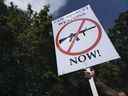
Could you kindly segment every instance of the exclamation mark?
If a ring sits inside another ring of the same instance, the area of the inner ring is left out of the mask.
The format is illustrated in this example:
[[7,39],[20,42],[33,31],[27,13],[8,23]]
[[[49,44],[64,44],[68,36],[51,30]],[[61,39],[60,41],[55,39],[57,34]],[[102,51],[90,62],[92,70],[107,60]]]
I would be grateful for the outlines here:
[[97,50],[98,55],[101,56],[100,52],[101,51]]

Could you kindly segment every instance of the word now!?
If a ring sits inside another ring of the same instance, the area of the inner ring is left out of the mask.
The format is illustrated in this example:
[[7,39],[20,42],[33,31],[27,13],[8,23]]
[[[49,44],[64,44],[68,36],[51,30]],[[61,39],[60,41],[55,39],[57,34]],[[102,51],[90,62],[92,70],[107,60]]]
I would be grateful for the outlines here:
[[100,57],[101,55],[99,50],[95,50],[86,54],[82,55],[72,58],[69,59],[70,63],[70,65],[76,64],[84,62],[88,59],[90,60],[94,58]]

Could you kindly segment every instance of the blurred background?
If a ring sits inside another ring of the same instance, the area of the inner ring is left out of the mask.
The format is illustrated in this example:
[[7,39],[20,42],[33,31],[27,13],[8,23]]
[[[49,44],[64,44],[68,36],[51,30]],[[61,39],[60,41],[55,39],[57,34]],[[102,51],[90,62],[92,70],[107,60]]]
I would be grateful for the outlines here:
[[57,76],[56,57],[55,55],[51,21],[87,5],[90,4],[99,20],[100,20],[116,49],[121,57],[121,59],[116,60],[99,65],[98,65],[93,68],[96,72],[95,77],[96,85],[100,96],[122,96],[119,94],[124,94],[123,96],[128,96],[128,43],[128,0],[61,0],[63,1],[55,0],[0,0],[0,96],[92,96],[89,88],[88,79],[84,77],[84,74],[80,71],[75,72],[59,77]]

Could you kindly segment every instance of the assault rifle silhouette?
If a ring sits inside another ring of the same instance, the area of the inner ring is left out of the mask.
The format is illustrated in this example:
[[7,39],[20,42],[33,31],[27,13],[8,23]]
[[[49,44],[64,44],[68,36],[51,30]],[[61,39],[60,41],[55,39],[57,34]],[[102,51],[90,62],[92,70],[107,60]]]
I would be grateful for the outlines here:
[[[59,40],[59,42],[60,44],[67,39],[70,38],[69,41],[71,42],[73,38],[77,33],[71,33],[70,35]],[[93,27],[88,28],[79,32],[79,34],[83,33],[84,37],[86,35],[85,32],[92,29],[96,27],[97,26],[93,26]],[[79,41],[80,40],[77,36],[76,40]]]

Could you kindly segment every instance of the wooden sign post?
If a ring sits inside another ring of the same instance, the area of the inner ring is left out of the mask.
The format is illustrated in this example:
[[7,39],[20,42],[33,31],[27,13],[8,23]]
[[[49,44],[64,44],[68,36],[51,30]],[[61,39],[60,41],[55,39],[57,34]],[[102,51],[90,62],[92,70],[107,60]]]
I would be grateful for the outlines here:
[[[94,81],[94,77],[91,77],[89,80],[89,82],[93,96],[99,96],[97,91],[96,86]],[[85,69],[87,70],[87,72],[91,73],[91,69],[89,68]]]

